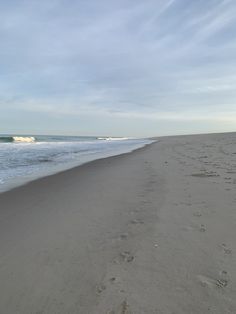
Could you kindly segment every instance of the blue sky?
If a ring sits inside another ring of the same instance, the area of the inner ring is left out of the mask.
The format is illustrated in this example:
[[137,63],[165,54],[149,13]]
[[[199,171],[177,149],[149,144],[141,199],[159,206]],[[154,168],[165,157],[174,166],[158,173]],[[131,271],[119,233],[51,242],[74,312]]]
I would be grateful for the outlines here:
[[119,135],[142,136],[209,132],[236,131],[236,0],[118,0],[40,0],[17,0],[6,1],[0,0],[0,133],[12,133],[100,135]]

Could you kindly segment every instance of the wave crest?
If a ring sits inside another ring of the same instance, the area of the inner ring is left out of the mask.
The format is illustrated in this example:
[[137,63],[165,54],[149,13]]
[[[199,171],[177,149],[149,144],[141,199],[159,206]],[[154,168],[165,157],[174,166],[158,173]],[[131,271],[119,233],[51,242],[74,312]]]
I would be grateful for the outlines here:
[[5,143],[20,142],[31,143],[36,141],[35,137],[17,136],[0,136],[0,143]]
[[14,142],[25,142],[30,143],[35,142],[36,138],[35,140],[35,137],[28,137],[14,136],[13,139]]

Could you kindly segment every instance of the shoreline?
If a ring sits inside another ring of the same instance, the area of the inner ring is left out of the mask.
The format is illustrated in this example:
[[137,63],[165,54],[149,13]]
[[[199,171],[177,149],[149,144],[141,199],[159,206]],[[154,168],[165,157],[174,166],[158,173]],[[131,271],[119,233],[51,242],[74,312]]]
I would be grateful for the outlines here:
[[85,313],[94,314],[101,313],[170,314],[235,313],[236,273],[235,265],[236,173],[235,152],[236,133],[224,134],[159,137],[158,141],[128,153],[96,160],[31,182],[0,194],[0,312],[6,314],[25,314],[40,313],[44,314]]
[[[154,143],[158,141],[157,139],[149,139],[155,142],[145,144],[144,146],[132,149],[131,151],[117,153],[113,155],[114,154],[108,155],[110,156],[98,157],[97,159],[87,160],[89,161],[84,161],[80,164],[72,163],[60,167],[58,165],[57,171],[56,169],[50,173],[46,172],[42,172],[42,173],[37,175],[35,174],[30,175],[21,177],[16,177],[11,180],[8,184],[4,185],[4,188],[0,186],[3,189],[0,189],[0,194],[16,189],[19,187],[23,186],[35,181],[64,172],[75,168],[80,167],[86,164],[88,164],[97,160],[103,159],[110,158],[123,155],[125,154],[129,154],[145,147]],[[14,184],[13,182],[18,182]]]

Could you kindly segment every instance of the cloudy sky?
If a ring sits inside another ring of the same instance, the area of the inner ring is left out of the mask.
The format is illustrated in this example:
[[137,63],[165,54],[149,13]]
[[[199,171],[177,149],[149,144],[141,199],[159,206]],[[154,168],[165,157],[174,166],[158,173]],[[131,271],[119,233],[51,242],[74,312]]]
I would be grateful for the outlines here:
[[0,133],[68,134],[89,135],[115,135],[148,136],[152,135],[232,131],[236,131],[236,0],[230,0],[49,0],[0,0]]

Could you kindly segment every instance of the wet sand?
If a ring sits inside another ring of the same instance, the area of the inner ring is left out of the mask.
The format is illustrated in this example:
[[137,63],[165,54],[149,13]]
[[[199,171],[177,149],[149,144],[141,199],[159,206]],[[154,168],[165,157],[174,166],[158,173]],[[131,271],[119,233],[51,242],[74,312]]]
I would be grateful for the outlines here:
[[158,142],[131,153],[99,160],[52,176],[37,180],[26,185],[0,195],[0,313],[7,314],[66,314],[114,314],[118,313],[151,314],[200,314],[206,313],[223,314],[236,313],[236,173],[236,133],[167,137],[160,138]]

